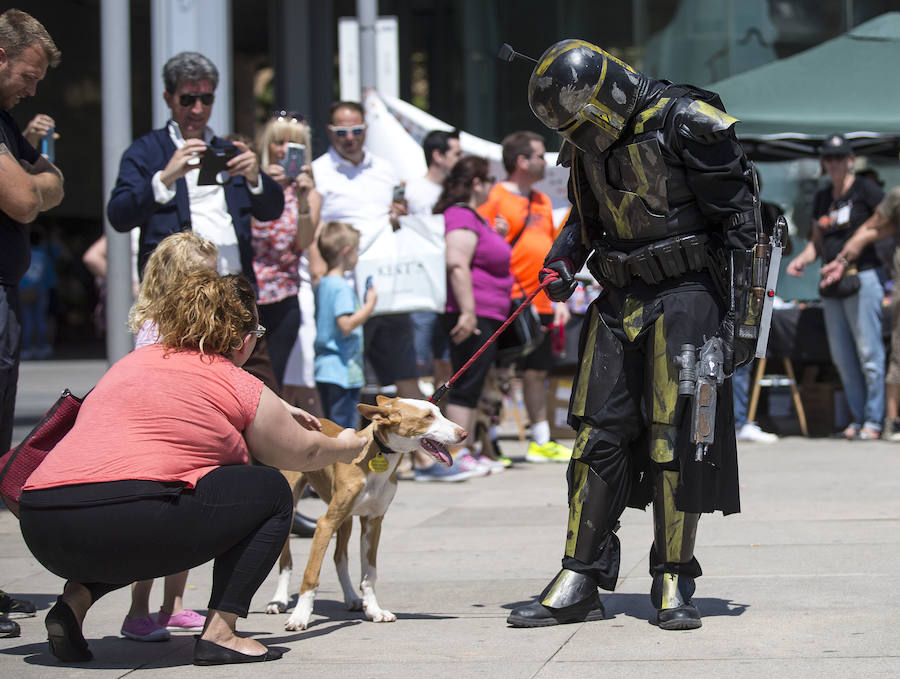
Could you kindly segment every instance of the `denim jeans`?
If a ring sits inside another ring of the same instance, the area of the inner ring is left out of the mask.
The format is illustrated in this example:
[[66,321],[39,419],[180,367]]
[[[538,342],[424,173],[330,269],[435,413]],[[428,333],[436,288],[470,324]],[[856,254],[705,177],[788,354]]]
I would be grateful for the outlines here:
[[734,370],[732,378],[732,383],[734,406],[734,422],[735,430],[738,431],[747,423],[751,374],[756,361],[752,361]]
[[361,390],[357,388],[346,389],[335,384],[319,382],[317,386],[325,417],[345,428],[357,429],[360,421],[360,415],[356,407],[360,400]]
[[877,273],[873,268],[859,272],[861,284],[859,292],[846,298],[824,298],[823,305],[825,322],[831,357],[839,373],[852,418],[851,426],[858,428],[862,426],[881,432],[885,402],[885,352],[882,334],[882,320],[881,309],[884,290]]

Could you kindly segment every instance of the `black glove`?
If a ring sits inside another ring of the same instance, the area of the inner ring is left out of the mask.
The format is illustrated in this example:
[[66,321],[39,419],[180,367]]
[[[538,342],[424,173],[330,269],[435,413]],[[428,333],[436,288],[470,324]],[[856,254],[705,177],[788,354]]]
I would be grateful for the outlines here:
[[550,299],[557,302],[562,302],[567,300],[573,293],[577,285],[577,282],[571,269],[571,265],[567,259],[558,258],[545,263],[544,267],[539,274],[539,279],[541,284],[549,274],[548,269],[558,274],[558,279],[548,285],[545,290]]

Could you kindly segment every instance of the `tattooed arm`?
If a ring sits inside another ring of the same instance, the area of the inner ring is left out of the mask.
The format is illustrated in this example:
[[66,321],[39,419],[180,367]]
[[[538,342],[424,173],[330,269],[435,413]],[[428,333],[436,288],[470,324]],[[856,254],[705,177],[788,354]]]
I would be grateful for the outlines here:
[[59,204],[63,195],[62,185],[63,181],[61,173],[43,157],[33,165],[17,161],[5,144],[0,143],[0,209],[13,219],[24,224],[29,223],[35,219],[39,212],[49,209]]
[[42,212],[58,205],[62,201],[64,194],[63,187],[64,179],[60,170],[44,156],[40,156],[33,165],[24,160],[18,161],[24,170],[31,175],[36,183],[42,199]]

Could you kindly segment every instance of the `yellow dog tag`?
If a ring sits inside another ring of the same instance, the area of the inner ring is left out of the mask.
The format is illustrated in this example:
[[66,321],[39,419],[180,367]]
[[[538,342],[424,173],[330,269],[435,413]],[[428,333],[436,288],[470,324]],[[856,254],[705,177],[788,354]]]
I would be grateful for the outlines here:
[[374,472],[381,473],[385,472],[389,469],[389,464],[387,460],[380,451],[376,456],[369,461],[368,465],[370,470]]

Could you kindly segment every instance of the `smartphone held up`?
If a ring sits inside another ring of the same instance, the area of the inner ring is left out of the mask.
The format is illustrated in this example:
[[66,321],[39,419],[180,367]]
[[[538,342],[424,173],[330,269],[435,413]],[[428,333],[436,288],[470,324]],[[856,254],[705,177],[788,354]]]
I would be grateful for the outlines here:
[[283,168],[286,176],[293,179],[297,177],[301,172],[303,167],[307,164],[306,151],[306,145],[293,142],[286,142],[286,152],[280,163]]
[[224,185],[230,182],[232,178],[227,168],[227,163],[239,154],[236,146],[217,147],[207,146],[205,151],[200,157],[200,171],[198,175],[198,185]]

